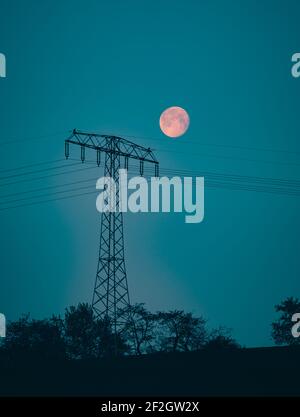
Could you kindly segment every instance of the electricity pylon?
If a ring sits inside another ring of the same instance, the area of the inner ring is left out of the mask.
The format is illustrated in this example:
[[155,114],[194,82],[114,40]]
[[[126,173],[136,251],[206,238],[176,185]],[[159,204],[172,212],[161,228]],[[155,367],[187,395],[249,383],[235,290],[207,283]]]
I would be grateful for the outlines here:
[[82,132],[74,129],[71,135],[65,142],[65,155],[68,160],[69,154],[69,144],[79,145],[81,149],[81,161],[85,162],[85,149],[89,148],[96,151],[96,162],[99,167],[100,161],[101,153],[105,154],[104,177],[110,176],[115,182],[116,186],[115,194],[116,198],[114,211],[103,212],[101,216],[101,223],[100,244],[97,270],[92,301],[92,306],[96,318],[104,319],[108,319],[115,334],[120,333],[130,318],[128,310],[130,303],[124,255],[123,215],[120,209],[119,169],[122,168],[121,164],[122,158],[124,161],[124,168],[128,170],[129,159],[134,159],[140,161],[140,174],[143,175],[144,167],[145,162],[153,163],[155,167],[155,176],[158,176],[158,171],[159,167],[158,162],[150,148],[146,148],[117,136],[95,134]]

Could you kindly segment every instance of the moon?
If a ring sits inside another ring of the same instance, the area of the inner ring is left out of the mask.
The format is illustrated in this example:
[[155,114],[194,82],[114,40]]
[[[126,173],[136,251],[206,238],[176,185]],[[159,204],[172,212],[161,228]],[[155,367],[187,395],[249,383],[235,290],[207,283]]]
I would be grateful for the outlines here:
[[190,123],[190,119],[188,113],[182,108],[177,106],[173,106],[168,108],[162,112],[159,122],[160,127],[163,133],[168,136],[173,138],[181,136],[186,132],[188,128]]

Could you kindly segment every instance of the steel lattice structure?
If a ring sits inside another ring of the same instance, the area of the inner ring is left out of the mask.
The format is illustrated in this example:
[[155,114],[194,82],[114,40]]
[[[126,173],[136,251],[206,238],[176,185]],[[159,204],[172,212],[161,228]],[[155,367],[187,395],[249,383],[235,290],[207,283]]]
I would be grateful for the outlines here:
[[[121,332],[130,317],[127,311],[130,304],[124,253],[123,215],[120,210],[119,169],[124,168],[128,170],[129,159],[139,160],[140,164],[140,174],[143,175],[144,166],[144,162],[153,163],[155,167],[155,175],[158,176],[158,162],[150,148],[145,148],[118,136],[104,135],[82,132],[74,129],[71,135],[65,142],[65,157],[69,158],[69,148],[70,144],[79,145],[81,149],[81,159],[84,163],[86,147],[95,150],[97,155],[96,161],[99,167],[100,163],[101,153],[105,154],[104,176],[113,178],[116,185],[116,192],[115,211],[111,211],[103,212],[101,216],[101,225],[99,253],[97,270],[92,302],[94,313],[97,318],[109,320],[115,333]],[[120,163],[124,160],[124,166]]]

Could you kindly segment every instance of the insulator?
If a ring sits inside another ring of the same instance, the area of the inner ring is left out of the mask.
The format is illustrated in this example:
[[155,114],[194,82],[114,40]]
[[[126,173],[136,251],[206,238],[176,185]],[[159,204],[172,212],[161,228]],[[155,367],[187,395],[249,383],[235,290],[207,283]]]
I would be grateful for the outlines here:
[[101,153],[99,149],[97,149],[97,165],[100,166],[101,160]]
[[83,146],[81,146],[81,158],[82,164],[85,160],[85,147]]
[[144,170],[144,161],[140,161],[140,175],[143,176]]
[[125,163],[124,166],[125,164],[125,169],[128,170],[128,165],[129,159],[126,155],[125,159]]
[[159,177],[159,166],[157,162],[155,165],[155,177]]
[[69,157],[69,142],[65,142],[65,156],[67,160]]

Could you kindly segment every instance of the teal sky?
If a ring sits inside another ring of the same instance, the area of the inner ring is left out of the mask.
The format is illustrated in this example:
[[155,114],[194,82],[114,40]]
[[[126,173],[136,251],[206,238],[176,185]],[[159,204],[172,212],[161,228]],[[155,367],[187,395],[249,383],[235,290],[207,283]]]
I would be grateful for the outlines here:
[[[183,169],[231,174],[300,180],[299,108],[300,80],[291,77],[291,55],[300,51],[299,30],[300,6],[298,1],[264,0],[260,1],[162,0],[96,0],[74,1],[0,0],[0,50],[7,58],[7,79],[0,78],[0,128],[1,170],[64,158],[64,138],[75,127],[83,130],[134,136],[137,143],[154,148],[162,168]],[[292,196],[205,188],[205,221],[200,224],[185,224],[183,214],[129,214],[124,217],[127,270],[132,302],[145,302],[150,309],[182,308],[207,317],[211,326],[222,324],[231,328],[240,343],[250,346],[270,345],[270,324],[274,317],[274,305],[287,296],[299,296],[300,257],[298,240],[300,198]],[[66,306],[82,301],[91,301],[97,261],[100,216],[95,207],[95,196],[84,196],[79,198],[63,200],[1,211],[1,260],[0,311],[11,320],[28,311],[36,318],[62,312]],[[8,207],[7,201],[28,197],[16,193],[55,186],[101,175],[96,169],[75,173],[83,167],[68,166],[60,169],[0,180],[1,206]],[[159,131],[158,118],[165,107],[179,105],[189,112],[191,123],[187,134],[176,140],[168,139]],[[6,185],[2,184],[67,170],[72,173]],[[18,171],[2,171],[1,177],[51,167],[45,165]],[[34,195],[48,194],[46,190]]]

